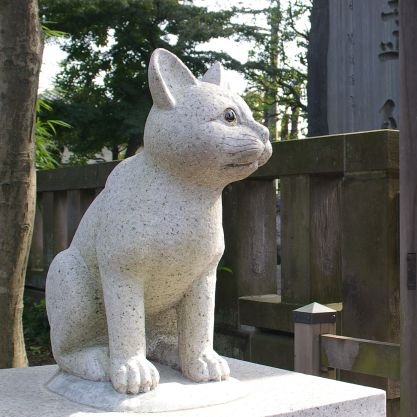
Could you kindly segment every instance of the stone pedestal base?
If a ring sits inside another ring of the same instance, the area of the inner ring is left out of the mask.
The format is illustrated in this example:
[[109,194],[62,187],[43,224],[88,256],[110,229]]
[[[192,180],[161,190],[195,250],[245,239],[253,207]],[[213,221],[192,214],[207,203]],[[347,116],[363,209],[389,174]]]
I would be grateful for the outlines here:
[[160,383],[156,389],[139,395],[123,395],[116,392],[110,382],[94,382],[79,378],[60,371],[54,375],[47,385],[48,389],[72,401],[106,411],[116,411],[142,413],[155,413],[196,409],[228,403],[249,395],[249,387],[234,378],[230,378],[226,381],[219,382],[195,383],[184,377],[180,372],[169,367],[153,362],[160,374]]
[[[161,411],[162,402],[155,402],[154,412],[148,407],[145,412],[108,412],[74,402],[48,390],[47,385],[58,371],[57,366],[51,366],[0,370],[0,417],[146,417],[262,417],[266,416],[301,417],[385,417],[385,393],[380,390],[319,378],[236,360],[228,359],[232,375],[236,381],[222,382],[214,382],[207,384],[191,384],[173,371],[162,370],[160,387],[150,395],[154,398],[161,396],[165,402],[165,412]],[[189,409],[192,401],[197,408]],[[202,401],[207,391],[206,401]]]

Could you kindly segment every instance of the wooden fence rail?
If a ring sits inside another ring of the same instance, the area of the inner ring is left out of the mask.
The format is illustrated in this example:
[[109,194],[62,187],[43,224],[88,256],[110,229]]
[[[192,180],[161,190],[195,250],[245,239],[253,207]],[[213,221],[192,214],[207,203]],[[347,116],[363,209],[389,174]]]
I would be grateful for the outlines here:
[[[387,417],[399,417],[400,381],[400,345],[396,343],[384,342],[336,335],[336,317],[337,311],[317,303],[312,303],[293,311],[293,316],[295,336],[294,344],[295,370],[307,374],[332,378],[336,378],[336,371],[347,372],[351,375],[360,375],[367,385],[372,385],[381,380],[385,383],[377,386],[386,390],[387,406]],[[342,380],[347,377],[342,375]],[[371,317],[368,323],[372,323]],[[380,378],[376,380],[371,378]]]
[[331,368],[387,378],[395,380],[400,380],[400,345],[392,343],[375,341],[328,334],[320,335],[321,367],[327,368]]

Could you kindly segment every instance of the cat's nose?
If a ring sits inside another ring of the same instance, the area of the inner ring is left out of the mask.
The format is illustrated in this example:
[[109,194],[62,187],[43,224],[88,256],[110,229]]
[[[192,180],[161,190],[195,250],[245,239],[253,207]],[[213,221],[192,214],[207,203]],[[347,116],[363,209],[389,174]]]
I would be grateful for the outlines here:
[[269,140],[265,143],[265,147],[264,151],[258,161],[259,166],[261,166],[263,165],[268,161],[272,154],[272,146],[270,141]]
[[269,140],[270,136],[270,132],[269,132],[268,128],[267,128],[264,126],[262,126],[263,130],[262,135],[262,140],[265,145]]
[[255,122],[255,126],[254,127],[261,140],[263,144],[266,144],[269,140],[269,138],[270,134],[268,129],[264,126],[259,123]]

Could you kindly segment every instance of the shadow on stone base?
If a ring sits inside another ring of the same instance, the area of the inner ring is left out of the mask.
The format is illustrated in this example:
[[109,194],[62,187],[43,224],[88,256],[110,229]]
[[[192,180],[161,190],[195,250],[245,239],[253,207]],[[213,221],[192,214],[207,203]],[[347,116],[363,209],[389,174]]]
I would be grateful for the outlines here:
[[89,406],[106,411],[153,413],[194,409],[228,403],[247,396],[249,392],[248,387],[233,378],[219,382],[195,383],[184,377],[180,372],[169,367],[153,362],[160,374],[160,383],[155,390],[137,395],[124,395],[115,391],[110,382],[94,382],[71,375],[62,371],[58,371],[47,384],[49,390],[77,403]]

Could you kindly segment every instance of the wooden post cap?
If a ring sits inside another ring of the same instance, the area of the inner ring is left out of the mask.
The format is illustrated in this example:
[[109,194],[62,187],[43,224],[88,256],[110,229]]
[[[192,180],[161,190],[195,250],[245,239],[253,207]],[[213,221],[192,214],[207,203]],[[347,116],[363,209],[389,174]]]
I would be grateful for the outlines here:
[[328,307],[315,302],[310,304],[297,309],[293,311],[293,317],[294,323],[316,324],[321,323],[336,323],[336,310],[332,309]]

